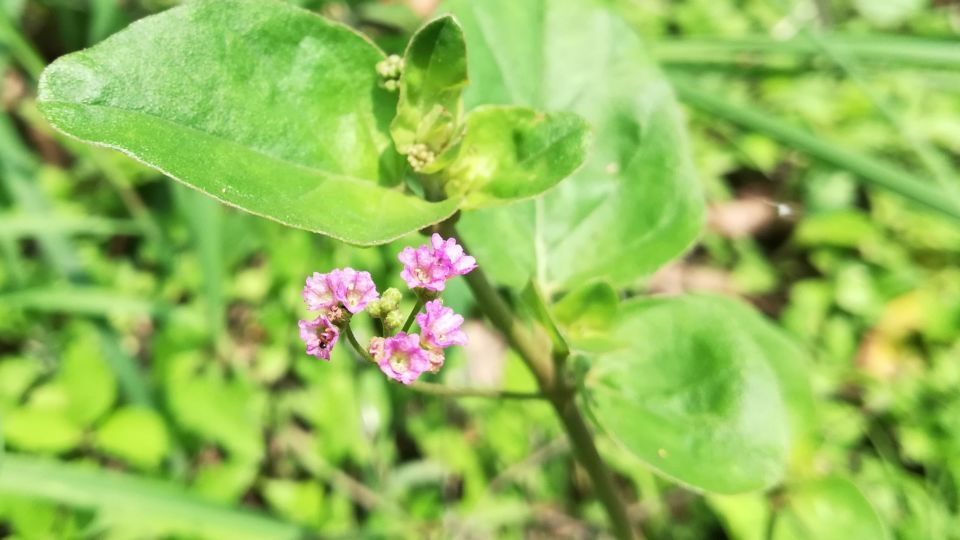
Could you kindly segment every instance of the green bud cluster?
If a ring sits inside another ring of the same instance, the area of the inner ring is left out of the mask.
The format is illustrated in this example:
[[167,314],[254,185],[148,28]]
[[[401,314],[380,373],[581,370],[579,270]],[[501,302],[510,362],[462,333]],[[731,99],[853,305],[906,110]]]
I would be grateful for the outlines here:
[[377,73],[384,79],[383,83],[383,87],[389,91],[396,91],[399,87],[399,79],[402,73],[404,65],[404,59],[397,55],[391,55],[382,61],[377,63],[376,68]]
[[433,162],[436,158],[435,153],[426,145],[422,143],[418,143],[411,146],[407,153],[407,159],[411,167],[415,171],[419,171]]
[[366,310],[370,316],[382,320],[386,335],[391,335],[402,326],[405,321],[403,316],[400,312],[400,302],[402,298],[402,294],[397,288],[389,288],[381,294],[380,298],[367,304]]

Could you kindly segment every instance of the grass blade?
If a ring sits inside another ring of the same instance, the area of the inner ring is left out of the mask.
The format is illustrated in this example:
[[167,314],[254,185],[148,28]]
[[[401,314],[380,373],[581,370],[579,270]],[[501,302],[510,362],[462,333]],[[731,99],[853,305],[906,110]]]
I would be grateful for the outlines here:
[[181,536],[225,539],[229,540],[292,539],[304,537],[299,527],[250,512],[221,506],[199,499],[177,485],[89,467],[72,465],[57,461],[7,454],[0,465],[0,493],[45,499],[73,507],[96,510],[102,522],[136,531],[138,536]]
[[20,214],[0,213],[0,239],[20,239],[25,237],[38,236],[49,233],[55,233],[59,235],[90,235],[94,236],[137,235],[141,234],[140,228],[134,221],[85,216],[67,217],[57,215],[43,216],[35,214]]
[[[715,64],[720,65],[749,63],[774,55],[784,55],[805,58],[823,56],[822,46],[802,37],[788,40],[778,40],[763,36],[755,36],[735,39],[707,38],[692,38],[661,41],[655,44],[654,52],[662,63],[672,66]],[[820,38],[826,46],[840,54],[855,58],[859,61],[904,67],[960,70],[960,49],[954,41],[892,35],[847,36],[841,35],[825,35]]]
[[887,162],[848,148],[798,128],[765,112],[743,105],[731,103],[699,88],[681,77],[673,77],[674,88],[681,100],[692,108],[762,134],[825,162],[850,172],[866,183],[891,191],[955,219],[960,219],[960,204],[951,196],[924,179]]
[[142,299],[121,295],[110,289],[95,287],[57,287],[21,290],[0,295],[0,303],[9,308],[18,308],[36,311],[105,317],[119,315],[146,315],[157,314],[162,311],[158,305]]
[[223,332],[225,320],[225,301],[222,286],[223,281],[222,232],[221,224],[223,211],[219,202],[197,191],[180,185],[175,185],[175,199],[182,214],[190,229],[194,248],[198,256],[203,276],[203,287],[208,316],[212,324],[211,338],[215,341]]

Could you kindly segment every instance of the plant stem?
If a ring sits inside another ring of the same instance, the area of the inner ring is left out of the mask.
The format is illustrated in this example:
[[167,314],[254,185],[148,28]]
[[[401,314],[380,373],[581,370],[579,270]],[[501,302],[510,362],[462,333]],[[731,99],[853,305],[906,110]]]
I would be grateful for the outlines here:
[[416,382],[407,386],[411,389],[426,394],[435,396],[456,398],[463,397],[473,397],[513,399],[526,400],[547,399],[546,395],[539,393],[508,391],[496,389],[445,386],[440,384],[421,382]]
[[[501,331],[511,346],[521,357],[534,375],[543,393],[550,402],[560,419],[570,441],[576,458],[588,473],[598,497],[606,510],[615,536],[622,540],[630,540],[636,537],[626,509],[614,484],[612,475],[600,456],[593,439],[592,434],[576,402],[573,389],[566,385],[558,375],[556,365],[549,349],[538,342],[514,315],[512,310],[490,282],[480,267],[464,276],[479,306],[495,327]],[[442,235],[455,238],[463,245],[463,241],[459,236],[453,224],[448,220],[440,225]],[[557,358],[557,363],[562,362],[564,358]]]
[[416,316],[424,306],[424,301],[418,298],[416,303],[405,322],[401,330],[403,332],[407,332],[412,325],[414,321]]
[[367,350],[361,347],[351,327],[348,324],[345,328],[344,332],[350,344],[361,357],[369,362],[376,363],[376,362]]

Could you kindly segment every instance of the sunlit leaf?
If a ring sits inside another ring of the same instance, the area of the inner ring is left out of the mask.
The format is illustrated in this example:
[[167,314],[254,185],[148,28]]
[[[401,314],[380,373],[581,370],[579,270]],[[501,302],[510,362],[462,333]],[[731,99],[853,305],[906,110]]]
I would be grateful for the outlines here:
[[444,219],[454,211],[458,201],[430,203],[398,191],[402,160],[395,151],[388,132],[396,97],[380,87],[375,66],[384,56],[373,44],[348,28],[287,4],[244,0],[201,0],[146,18],[92,48],[66,56],[50,65],[40,81],[39,107],[56,128],[79,139],[117,149],[221,201],[268,218],[358,244],[381,243]]
[[444,5],[461,20],[468,43],[470,82],[464,99],[468,109],[487,104],[506,104],[530,107],[547,112],[568,111],[582,115],[594,130],[594,141],[585,164],[578,172],[537,200],[464,214],[459,225],[475,255],[496,280],[521,289],[533,275],[549,292],[591,278],[605,278],[615,285],[630,283],[686,250],[698,235],[703,221],[703,199],[691,162],[683,123],[669,86],[633,30],[598,1],[537,2],[452,0]]
[[637,300],[622,304],[613,333],[626,347],[598,356],[588,377],[589,399],[594,416],[610,436],[659,471],[692,487],[711,492],[731,494],[768,488],[781,480],[788,457],[790,438],[788,405],[770,358],[782,352],[772,347],[769,335],[779,332],[773,325],[760,326],[744,320],[735,302],[721,297],[695,297]]

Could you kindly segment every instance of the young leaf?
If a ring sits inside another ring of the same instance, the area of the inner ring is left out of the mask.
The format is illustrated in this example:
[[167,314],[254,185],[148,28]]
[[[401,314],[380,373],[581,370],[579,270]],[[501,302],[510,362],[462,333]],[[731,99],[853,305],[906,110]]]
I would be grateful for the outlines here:
[[572,111],[584,117],[593,128],[594,138],[588,160],[574,175],[537,200],[463,214],[460,227],[475,255],[497,281],[521,289],[534,274],[548,293],[593,278],[607,279],[614,286],[633,282],[684,251],[695,239],[703,224],[704,208],[700,187],[694,173],[682,120],[669,86],[632,29],[597,0],[571,0],[539,2],[453,0],[445,5],[461,20],[470,53],[470,81],[464,99],[468,109],[484,104],[512,104],[547,111]]
[[573,113],[541,113],[523,107],[503,106],[484,106],[472,111],[466,121],[466,129],[455,160],[443,172],[446,192],[449,197],[465,197],[464,209],[491,206],[538,195],[570,175],[583,163],[587,153],[589,134],[589,127],[585,120]]
[[769,347],[768,335],[779,331],[771,325],[745,324],[735,301],[716,297],[694,297],[640,300],[622,304],[612,335],[628,346],[597,357],[587,380],[593,415],[610,436],[655,468],[685,484],[710,492],[730,494],[771,487],[781,479],[788,456],[790,438],[787,403],[769,359],[783,352]]
[[462,30],[458,22],[451,16],[444,16],[432,21],[419,30],[412,38],[405,53],[403,71],[400,80],[397,114],[391,125],[391,133],[399,151],[406,154],[414,144],[425,144],[433,153],[440,154],[452,140],[459,123],[462,109],[462,93],[467,84],[466,47]]
[[849,481],[840,477],[830,477],[821,480],[789,488],[787,499],[787,507],[777,515],[772,537],[773,540],[813,540],[825,538],[842,538],[846,540],[885,540],[891,537],[874,508],[857,487]]
[[616,320],[620,301],[617,292],[606,282],[593,282],[574,289],[562,297],[553,307],[552,312],[566,335],[578,350],[600,352],[609,351],[621,345],[609,336],[609,330]]
[[94,47],[59,59],[47,68],[39,84],[39,107],[56,128],[83,141],[115,148],[223,202],[267,218],[357,244],[379,244],[441,220],[455,211],[455,199],[433,204],[390,188],[400,183],[401,159],[394,149],[387,129],[394,112],[395,96],[380,87],[375,67],[384,56],[374,45],[351,30],[285,3],[247,0],[199,0],[142,20]]

